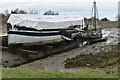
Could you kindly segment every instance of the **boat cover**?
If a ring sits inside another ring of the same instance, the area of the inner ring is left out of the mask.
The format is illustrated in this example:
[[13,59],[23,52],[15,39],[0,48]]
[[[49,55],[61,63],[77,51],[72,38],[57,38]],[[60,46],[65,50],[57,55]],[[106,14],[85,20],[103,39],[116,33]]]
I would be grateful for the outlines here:
[[69,15],[71,16],[67,15],[68,16],[60,15],[47,15],[33,14],[11,14],[9,18],[7,23],[9,23],[13,26],[15,25],[28,27],[30,28],[34,28],[39,30],[44,29],[59,29],[68,28],[69,26],[76,25],[82,25],[82,21],[81,17],[72,15],[73,16]]

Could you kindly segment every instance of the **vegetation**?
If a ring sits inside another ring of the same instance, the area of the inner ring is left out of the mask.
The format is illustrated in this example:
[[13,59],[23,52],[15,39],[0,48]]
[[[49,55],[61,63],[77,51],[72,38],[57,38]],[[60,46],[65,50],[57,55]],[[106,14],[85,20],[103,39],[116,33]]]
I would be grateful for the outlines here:
[[58,14],[60,13],[56,12],[50,10],[46,12],[42,15],[60,15]]
[[82,67],[80,71],[78,72],[73,72],[57,71],[53,71],[39,70],[39,71],[27,69],[21,69],[17,68],[7,69],[6,68],[2,69],[2,77],[5,78],[118,78],[118,61],[119,57],[118,56],[120,53],[120,52],[116,50],[114,51],[113,49],[113,51],[105,53],[95,54],[89,54],[87,55],[83,54],[76,57],[77,58],[69,59],[67,60],[65,66],[66,68],[81,67]]
[[2,72],[2,77],[5,78],[117,78],[118,77],[117,74],[114,73],[110,74],[105,74],[105,73],[100,71],[97,69],[93,70],[95,69],[84,69],[79,72],[75,73],[76,72],[69,72],[55,71],[38,71],[26,69],[3,69]]
[[66,62],[65,67],[67,68],[80,67],[84,68],[82,67],[88,67],[93,69],[98,68],[108,74],[111,73],[117,73],[118,71],[118,65],[119,57],[118,56],[120,53],[119,51],[115,50],[116,51],[112,51],[105,53],[91,54],[93,53],[89,54],[85,55],[85,54],[80,55],[75,57],[76,58],[68,59],[64,62]]
[[110,21],[110,20],[106,18],[102,18],[101,21]]
[[23,10],[19,10],[17,7],[16,9],[11,11],[12,14],[27,14],[27,11]]
[[117,28],[118,26],[118,22],[116,21],[101,21],[102,28]]
[[29,12],[29,14],[39,14],[38,10],[31,9]]

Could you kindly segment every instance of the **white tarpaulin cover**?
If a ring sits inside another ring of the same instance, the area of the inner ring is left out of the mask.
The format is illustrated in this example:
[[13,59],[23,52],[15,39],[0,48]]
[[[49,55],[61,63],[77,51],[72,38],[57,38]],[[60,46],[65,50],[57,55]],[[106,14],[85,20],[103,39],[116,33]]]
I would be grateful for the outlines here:
[[24,26],[32,28],[35,28],[39,30],[42,29],[54,29],[63,28],[67,28],[72,25],[82,25],[82,22],[81,17],[72,15],[68,16],[70,15],[65,16],[61,15],[47,15],[33,14],[11,14],[9,18],[7,23],[11,23],[12,26],[16,25],[20,26]]

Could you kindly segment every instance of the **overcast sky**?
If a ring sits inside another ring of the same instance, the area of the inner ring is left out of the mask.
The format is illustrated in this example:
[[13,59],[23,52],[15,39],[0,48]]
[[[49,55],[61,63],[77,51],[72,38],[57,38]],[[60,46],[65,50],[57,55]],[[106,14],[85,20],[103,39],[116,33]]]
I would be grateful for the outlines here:
[[[23,9],[25,10],[36,9],[40,11],[55,10],[53,11],[64,12],[75,12],[84,17],[85,16],[90,16],[92,9],[93,1],[95,0],[0,0],[0,13],[2,10],[2,12],[7,9],[10,10],[17,8]],[[107,17],[113,20],[114,20],[116,16],[118,13],[118,1],[120,0],[96,0],[99,13],[100,18],[105,17]]]

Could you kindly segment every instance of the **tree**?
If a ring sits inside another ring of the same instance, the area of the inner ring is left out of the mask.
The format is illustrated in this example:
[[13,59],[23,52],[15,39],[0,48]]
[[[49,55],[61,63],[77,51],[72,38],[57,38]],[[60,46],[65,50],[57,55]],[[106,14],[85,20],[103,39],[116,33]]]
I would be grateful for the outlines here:
[[55,15],[59,15],[58,11],[57,13],[56,11]]
[[29,12],[29,14],[39,14],[38,10],[31,9]]
[[19,10],[18,13],[19,14],[27,14],[27,11],[23,10]]
[[13,10],[12,9],[11,14],[18,14],[18,10],[20,9],[17,8]]
[[17,8],[13,10],[12,9],[11,14],[27,14],[27,11],[23,10],[20,10]]
[[54,12],[54,11],[49,10],[42,15],[59,15],[59,13],[58,12]]
[[6,16],[10,14],[9,13],[8,10],[5,10],[3,14]]
[[108,21],[110,20],[106,18],[102,18],[101,21]]

